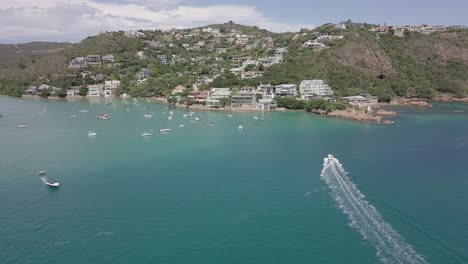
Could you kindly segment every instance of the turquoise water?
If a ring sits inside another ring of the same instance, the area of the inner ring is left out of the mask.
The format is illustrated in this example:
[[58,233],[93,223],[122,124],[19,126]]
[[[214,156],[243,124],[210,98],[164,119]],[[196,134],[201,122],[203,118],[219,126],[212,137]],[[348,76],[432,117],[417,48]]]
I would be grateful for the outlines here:
[[[320,176],[325,155],[333,152],[367,201],[413,250],[428,263],[468,263],[468,106],[461,104],[437,104],[431,109],[399,108],[400,116],[393,127],[318,117],[304,112],[264,113],[264,121],[252,119],[260,113],[234,113],[230,119],[225,113],[197,112],[203,121],[192,123],[183,116],[184,110],[174,109],[174,121],[169,121],[163,112],[164,106],[140,100],[139,106],[116,100],[111,105],[83,100],[75,102],[0,98],[0,166],[0,263],[365,263],[386,262],[377,256],[377,248],[372,237],[363,238],[364,225],[353,225],[348,215],[339,206],[329,186]],[[61,182],[59,190],[46,188],[34,172],[45,169],[48,176]],[[97,120],[97,116],[104,113],[112,114],[112,120]],[[143,138],[140,134],[151,129],[155,131],[153,137]],[[160,128],[173,128],[170,133],[162,135],[156,131]],[[95,139],[86,135],[91,129],[99,134]],[[26,129],[15,128],[21,123],[29,123]],[[152,119],[143,118],[146,113],[155,113]],[[244,125],[244,132],[237,130],[238,125]],[[215,127],[208,126],[208,122],[217,122]],[[366,226],[379,231],[378,225]],[[79,109],[88,109],[88,113],[80,113]],[[46,114],[37,113],[46,108]],[[398,263],[389,258],[388,263]]]

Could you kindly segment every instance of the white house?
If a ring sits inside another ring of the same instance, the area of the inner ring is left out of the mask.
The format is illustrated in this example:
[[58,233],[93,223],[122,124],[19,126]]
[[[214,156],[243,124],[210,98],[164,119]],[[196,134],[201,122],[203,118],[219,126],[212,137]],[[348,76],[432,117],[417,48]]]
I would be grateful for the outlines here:
[[277,108],[276,102],[275,104],[273,101],[273,99],[269,98],[265,98],[263,99],[259,99],[259,100],[256,105],[256,109],[261,110],[272,110]]
[[120,86],[120,81],[118,80],[113,80],[107,81],[106,79],[104,86],[104,96],[111,96]]
[[339,35],[320,35],[322,36],[318,36],[316,40],[319,42],[329,42],[337,40],[343,39],[343,36]]
[[71,89],[67,90],[67,96],[75,96],[79,95],[79,89]]
[[303,80],[300,85],[299,89],[301,94],[301,99],[306,100],[308,100],[316,96],[328,96],[333,94],[331,87],[322,80]]
[[297,85],[293,84],[283,84],[275,86],[275,95],[278,96],[296,96],[297,94]]
[[312,41],[308,40],[310,41],[304,42],[303,47],[306,48],[315,49],[313,50],[318,49],[319,49],[327,47],[327,46],[322,43],[316,41]]
[[103,88],[103,85],[101,84],[95,84],[91,85],[87,85],[88,91],[86,96],[91,97],[95,97],[100,96]]

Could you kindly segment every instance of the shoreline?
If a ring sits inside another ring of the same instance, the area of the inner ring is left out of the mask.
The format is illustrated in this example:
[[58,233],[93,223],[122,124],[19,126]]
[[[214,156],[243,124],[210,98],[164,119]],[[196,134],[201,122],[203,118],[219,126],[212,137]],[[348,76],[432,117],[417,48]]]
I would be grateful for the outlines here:
[[[395,106],[400,107],[407,106],[411,107],[426,108],[432,107],[431,102],[464,103],[468,103],[468,97],[462,98],[456,98],[444,96],[440,96],[432,99],[412,98],[396,98],[389,102],[383,103],[379,103],[355,105],[345,110],[337,110],[324,114],[315,114],[309,111],[309,113],[329,118],[333,118],[363,122],[370,122],[378,124],[389,125],[394,124],[393,119],[399,115],[396,112],[383,109],[382,108]],[[199,104],[194,104],[189,106],[181,104],[170,105],[165,97],[150,97],[148,98],[137,98],[140,99],[145,99],[151,102],[162,104],[179,109],[201,111],[224,112],[288,112],[307,111],[303,109],[297,110],[293,109],[279,108],[268,110],[261,110],[253,106],[245,107],[237,107],[233,108],[229,107],[222,107],[214,108]],[[96,97],[68,96],[64,98],[54,97],[41,98],[40,96],[34,95],[24,95],[20,98],[33,99],[43,99],[60,100],[73,101],[82,99],[93,100],[104,100],[121,98],[126,99],[133,98],[131,97],[124,98],[119,96],[103,97]],[[377,108],[377,110],[368,112],[367,107]]]

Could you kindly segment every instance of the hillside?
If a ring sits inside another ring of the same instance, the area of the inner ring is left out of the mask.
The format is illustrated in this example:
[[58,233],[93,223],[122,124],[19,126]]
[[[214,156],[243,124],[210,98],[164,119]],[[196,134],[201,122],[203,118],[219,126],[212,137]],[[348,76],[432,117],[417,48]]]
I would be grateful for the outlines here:
[[[213,87],[228,87],[232,88],[263,83],[279,84],[288,83],[298,84],[305,79],[322,79],[331,85],[337,96],[355,95],[364,92],[379,96],[380,100],[386,101],[396,96],[430,98],[440,94],[462,97],[466,96],[468,89],[468,30],[450,30],[428,34],[405,32],[403,37],[394,36],[392,32],[378,33],[370,31],[368,27],[340,29],[327,25],[311,30],[304,30],[299,33],[275,34],[262,29],[230,23],[226,23],[195,29],[164,31],[141,31],[139,36],[130,36],[124,32],[112,32],[90,37],[77,44],[59,43],[35,43],[14,45],[0,45],[0,93],[18,95],[31,84],[46,83],[66,87],[87,84],[90,80],[66,79],[65,75],[76,74],[84,70],[122,80],[121,92],[128,92],[136,96],[149,96],[169,94],[176,85],[190,86],[197,82],[202,89]],[[100,55],[113,54],[116,63],[93,67],[87,67],[80,70],[67,68],[71,59],[95,54]],[[333,36],[343,36],[343,38],[324,42],[326,48],[314,49],[304,48],[303,43],[327,34]],[[231,72],[241,66],[244,71],[250,70],[261,71],[263,75],[253,79],[243,79]],[[142,68],[149,68],[151,73],[148,83],[136,87],[135,73]],[[281,63],[276,62],[266,65],[265,60],[272,57],[276,48],[287,48],[288,52],[281,55]],[[249,61],[256,61],[257,65],[241,65]],[[214,81],[201,82],[200,77]]]

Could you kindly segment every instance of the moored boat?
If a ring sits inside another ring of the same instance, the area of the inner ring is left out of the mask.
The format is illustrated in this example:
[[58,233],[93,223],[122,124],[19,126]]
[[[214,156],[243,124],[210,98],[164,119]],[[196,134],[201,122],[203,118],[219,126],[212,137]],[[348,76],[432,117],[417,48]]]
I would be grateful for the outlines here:
[[144,117],[147,118],[152,118],[152,115],[150,114],[144,114]]
[[163,128],[159,130],[161,133],[166,133],[171,131],[172,130],[167,128]]
[[104,115],[99,115],[98,118],[100,120],[104,120],[111,119],[111,115],[109,114],[102,114]]
[[144,137],[148,137],[153,135],[149,132],[146,132],[142,133],[143,138]]
[[97,133],[92,131],[89,131],[88,134],[88,136],[97,136]]
[[20,124],[22,125],[18,125],[17,128],[27,128],[28,126],[28,124]]

